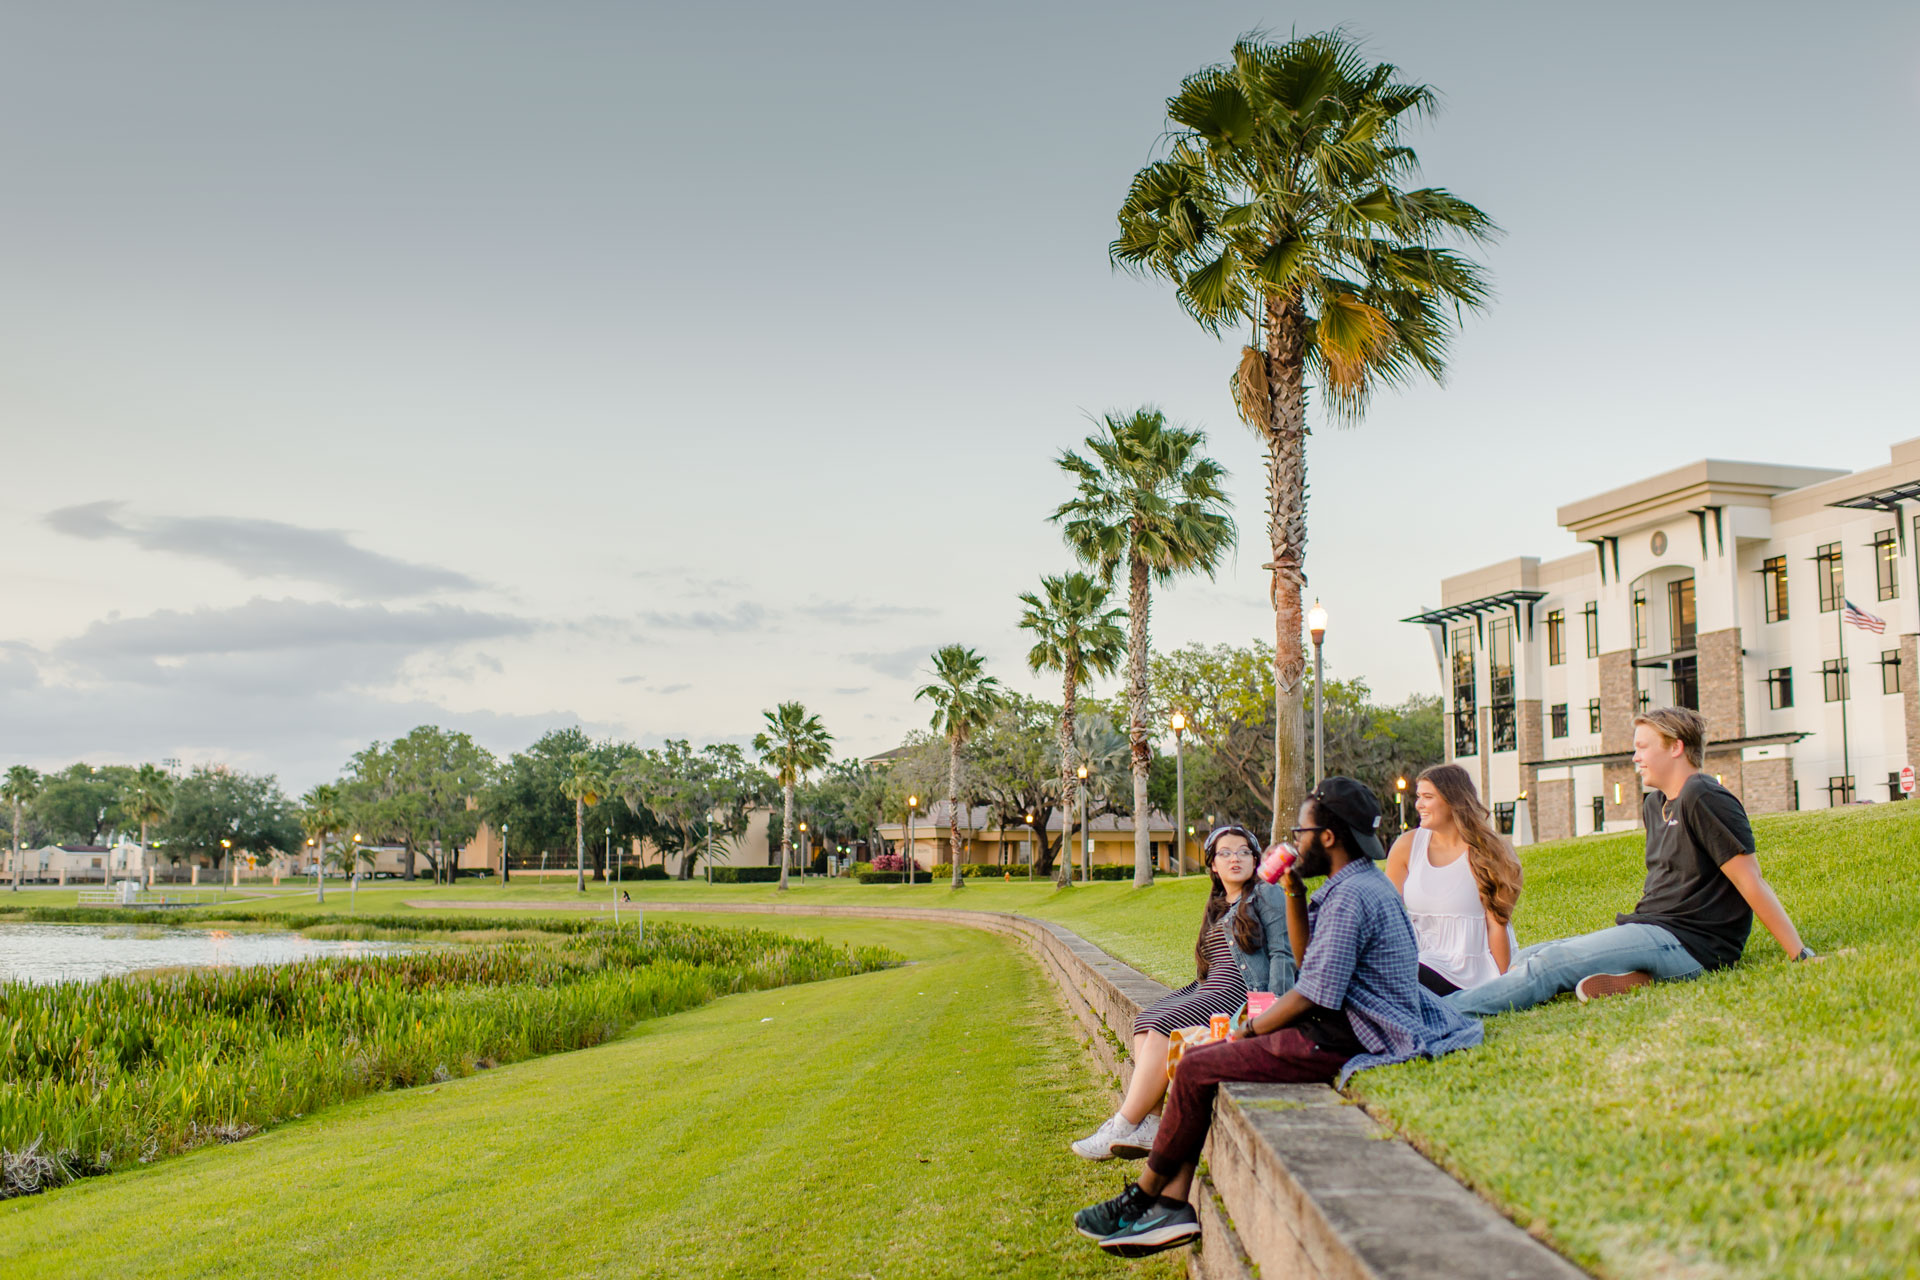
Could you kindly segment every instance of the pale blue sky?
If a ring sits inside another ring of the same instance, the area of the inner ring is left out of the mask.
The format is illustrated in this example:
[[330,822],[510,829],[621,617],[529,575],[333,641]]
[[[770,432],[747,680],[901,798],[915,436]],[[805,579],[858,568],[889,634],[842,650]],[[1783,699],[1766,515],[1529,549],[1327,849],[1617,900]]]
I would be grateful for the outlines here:
[[774,701],[803,698],[852,751],[883,749],[925,717],[910,699],[920,655],[953,639],[979,646],[1013,685],[1047,692],[1022,666],[1015,595],[1068,560],[1044,515],[1064,492],[1050,458],[1085,432],[1085,413],[1151,401],[1208,432],[1233,476],[1244,543],[1221,579],[1167,592],[1153,616],[1160,645],[1268,635],[1260,455],[1226,400],[1233,353],[1188,322],[1164,287],[1113,274],[1105,258],[1115,205],[1162,130],[1164,97],[1245,31],[1350,25],[1382,57],[1443,91],[1447,112],[1416,137],[1428,178],[1482,204],[1508,232],[1486,256],[1499,299],[1462,334],[1449,385],[1382,398],[1363,428],[1314,436],[1311,574],[1334,619],[1329,658],[1393,698],[1436,683],[1423,634],[1394,620],[1437,598],[1439,577],[1512,554],[1571,551],[1552,514],[1559,503],[1704,455],[1860,467],[1916,434],[1916,263],[1904,240],[1919,191],[1920,19],[1911,5],[1141,4],[105,4],[71,1],[0,6],[0,546],[0,758],[43,764],[178,756],[276,770],[297,787],[331,774],[355,747],[427,720],[470,729],[499,751],[575,719],[627,737],[741,738]]

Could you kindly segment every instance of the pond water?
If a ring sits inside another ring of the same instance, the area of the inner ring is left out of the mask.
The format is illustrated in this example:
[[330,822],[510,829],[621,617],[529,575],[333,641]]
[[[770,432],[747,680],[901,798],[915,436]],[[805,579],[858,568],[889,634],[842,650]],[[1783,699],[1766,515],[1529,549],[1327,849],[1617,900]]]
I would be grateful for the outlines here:
[[152,926],[98,925],[0,924],[0,982],[17,981],[39,984],[92,979],[165,966],[244,966],[281,963],[321,956],[363,956],[389,954],[418,949],[418,944],[371,941],[310,939],[292,932],[249,932]]

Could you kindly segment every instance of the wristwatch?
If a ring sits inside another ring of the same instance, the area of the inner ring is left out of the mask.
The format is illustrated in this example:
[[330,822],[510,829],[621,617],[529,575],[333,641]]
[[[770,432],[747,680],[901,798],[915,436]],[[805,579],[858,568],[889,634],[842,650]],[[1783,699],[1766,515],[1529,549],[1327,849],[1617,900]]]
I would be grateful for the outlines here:
[[1799,953],[1792,958],[1796,962],[1804,961],[1810,959],[1817,958],[1816,954],[1811,948],[1804,945]]

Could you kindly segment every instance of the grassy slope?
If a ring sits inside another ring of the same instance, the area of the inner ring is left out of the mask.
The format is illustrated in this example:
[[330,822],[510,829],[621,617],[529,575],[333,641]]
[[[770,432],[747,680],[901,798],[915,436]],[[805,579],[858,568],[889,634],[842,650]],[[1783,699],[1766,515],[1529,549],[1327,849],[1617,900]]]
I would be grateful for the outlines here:
[[[1070,1232],[1069,1212],[1112,1191],[1114,1171],[1084,1165],[1064,1149],[1104,1114],[1103,1099],[1034,968],[1001,940],[965,929],[863,921],[754,918],[753,925],[889,945],[916,957],[908,969],[723,999],[701,1010],[646,1024],[616,1043],[332,1109],[249,1140],[0,1206],[0,1276],[257,1275],[282,1270],[336,1275],[1109,1276],[1119,1269]],[[1173,1277],[1179,1255],[1132,1264],[1132,1274]]]

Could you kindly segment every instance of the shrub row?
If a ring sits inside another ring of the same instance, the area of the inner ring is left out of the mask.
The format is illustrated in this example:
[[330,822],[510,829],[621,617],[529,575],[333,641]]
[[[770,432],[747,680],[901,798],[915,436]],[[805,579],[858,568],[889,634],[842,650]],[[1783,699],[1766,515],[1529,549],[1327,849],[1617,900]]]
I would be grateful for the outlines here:
[[[636,1021],[692,1008],[718,995],[868,971],[900,961],[879,947],[854,950],[762,931],[656,923],[644,932],[529,920],[528,928],[559,924],[551,940],[504,942],[383,957],[315,960],[284,965],[37,986],[0,985],[0,1197],[32,1191],[235,1136],[366,1093],[463,1075],[481,1067],[601,1043]],[[415,917],[364,918],[418,929]]]
[[711,869],[713,883],[759,883],[778,882],[780,875],[780,867],[724,867],[716,866]]

